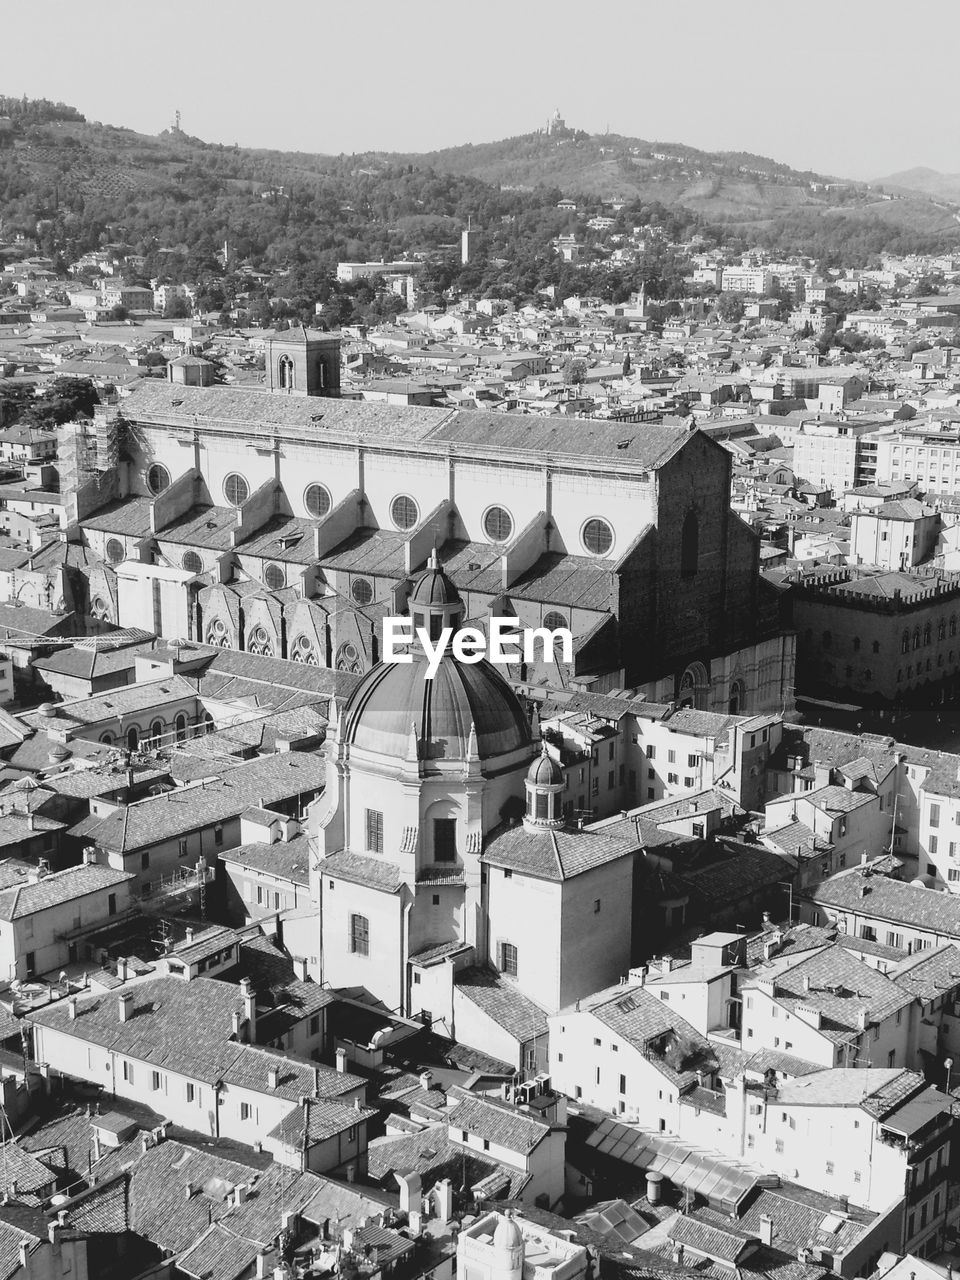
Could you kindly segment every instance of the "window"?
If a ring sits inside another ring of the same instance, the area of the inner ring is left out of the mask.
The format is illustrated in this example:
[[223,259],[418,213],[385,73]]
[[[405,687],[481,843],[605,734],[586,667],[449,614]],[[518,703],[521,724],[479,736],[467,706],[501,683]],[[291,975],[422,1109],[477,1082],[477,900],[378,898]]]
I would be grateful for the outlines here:
[[543,617],[543,626],[547,629],[553,631],[558,629],[567,627],[567,619],[565,615],[556,611],[550,611]]
[[825,1166],[825,1171],[827,1175],[833,1175],[835,1171],[835,1167],[834,1162],[827,1160]]
[[370,604],[373,599],[374,592],[370,582],[362,578],[357,578],[353,580],[351,587],[351,593],[354,600],[358,605],[365,606]]
[[777,1154],[784,1154],[784,1140],[779,1138],[775,1139],[775,1149]]
[[268,589],[273,591],[280,590],[285,586],[285,571],[281,565],[274,563],[269,563],[264,570],[264,582]]
[[106,556],[110,563],[115,564],[122,562],[125,558],[126,554],[124,544],[114,537],[107,540],[105,548]]
[[358,914],[351,914],[350,918],[349,947],[351,953],[365,956],[369,954],[369,923],[366,917]]
[[[929,838],[929,851],[932,855],[937,853],[938,841],[938,837],[932,834]],[[935,868],[928,867],[928,874],[935,873]]]
[[940,804],[931,804],[930,809],[930,827],[938,827],[940,820]]
[[584,547],[590,554],[602,556],[609,552],[613,544],[613,532],[611,526],[604,520],[597,518],[589,519],[584,525],[580,536]]
[[676,763],[676,750],[668,750],[667,757],[669,763]]
[[201,558],[195,551],[189,550],[182,556],[182,567],[187,571],[194,574],[200,574],[203,570],[203,563]]
[[410,529],[417,523],[419,516],[418,506],[412,498],[406,495],[400,495],[395,497],[391,505],[391,517],[395,525],[402,530]]
[[152,1072],[151,1085],[153,1091],[159,1091],[161,1088],[161,1074],[155,1070]]
[[126,1060],[123,1060],[122,1071],[123,1080],[130,1084],[134,1084],[134,1071],[133,1064]]
[[215,846],[220,847],[223,845],[223,824],[216,824],[214,828],[214,840]]
[[651,759],[655,758],[655,747],[652,745],[646,745],[646,758]]
[[195,1101],[196,1092],[195,1085],[189,1081],[186,1085],[186,1100],[189,1104]]
[[508,512],[502,506],[493,506],[488,509],[483,518],[483,528],[486,535],[492,542],[504,542],[510,538],[513,528],[513,521]]
[[595,899],[594,902],[593,910],[595,914],[600,913],[601,909],[601,899]]
[[141,869],[145,870],[149,868],[150,856],[148,851],[146,851],[141,854]]
[[152,464],[147,471],[147,487],[153,495],[158,495],[170,485],[170,474],[166,467],[160,464]]
[[699,547],[699,522],[695,511],[689,510],[684,519],[681,536],[681,578],[689,578],[695,576],[698,571]]
[[383,853],[383,812],[366,809],[366,848],[367,852]]
[[237,473],[229,473],[223,483],[223,495],[229,506],[238,507],[244,503],[249,496],[249,486],[245,478]]
[[252,1116],[252,1105],[246,1102],[240,1102],[240,1120],[245,1121],[250,1120]]
[[456,818],[439,818],[434,820],[434,862],[455,862],[457,853],[456,842]]
[[309,515],[316,519],[321,519],[327,515],[332,505],[330,493],[322,484],[311,484],[304,492],[304,504]]
[[506,942],[501,944],[501,960],[500,967],[503,973],[515,977],[518,975],[518,947],[514,944]]

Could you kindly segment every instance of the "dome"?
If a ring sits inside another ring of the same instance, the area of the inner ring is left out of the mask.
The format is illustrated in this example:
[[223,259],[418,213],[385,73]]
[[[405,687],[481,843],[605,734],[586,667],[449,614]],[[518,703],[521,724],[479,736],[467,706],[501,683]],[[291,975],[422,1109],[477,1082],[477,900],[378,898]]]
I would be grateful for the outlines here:
[[431,556],[428,567],[415,583],[408,601],[408,606],[446,606],[462,604],[459,593],[451,580],[438,565],[435,551]]
[[467,756],[471,725],[475,728],[478,755],[482,760],[531,747],[531,735],[526,715],[518,697],[490,663],[462,664],[450,656],[441,661],[433,679],[426,679],[428,664],[424,655],[413,652],[411,663],[381,663],[365,674],[347,702],[341,720],[341,742],[403,759],[407,753],[412,727],[421,743],[422,759],[463,759]]
[[493,1234],[493,1247],[500,1249],[514,1249],[523,1246],[523,1237],[519,1227],[513,1218],[505,1216],[501,1216]]
[[539,757],[532,762],[526,776],[526,783],[535,786],[563,786],[565,782],[565,776],[561,767],[548,753],[545,744]]

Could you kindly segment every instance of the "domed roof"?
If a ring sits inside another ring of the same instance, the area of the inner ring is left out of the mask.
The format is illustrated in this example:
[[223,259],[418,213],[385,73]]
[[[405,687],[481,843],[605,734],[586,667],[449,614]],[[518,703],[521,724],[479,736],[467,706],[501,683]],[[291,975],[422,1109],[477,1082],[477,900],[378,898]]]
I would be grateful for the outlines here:
[[417,580],[409,597],[408,606],[445,606],[461,604],[461,598],[452,581],[439,566],[435,551],[431,556],[426,570]]
[[341,742],[403,759],[407,752],[412,728],[416,730],[423,759],[465,759],[472,725],[475,730],[478,756],[485,759],[530,747],[531,736],[527,718],[519,698],[488,661],[467,665],[449,656],[441,661],[432,680],[426,677],[428,665],[426,657],[413,651],[411,663],[381,663],[366,673],[349,698],[341,718]]
[[564,785],[565,776],[561,767],[547,752],[546,744],[544,743],[541,755],[532,762],[526,776],[526,782],[533,785],[548,786]]
[[495,1229],[493,1237],[493,1247],[500,1249],[513,1249],[523,1246],[523,1237],[519,1227],[513,1218],[502,1215]]

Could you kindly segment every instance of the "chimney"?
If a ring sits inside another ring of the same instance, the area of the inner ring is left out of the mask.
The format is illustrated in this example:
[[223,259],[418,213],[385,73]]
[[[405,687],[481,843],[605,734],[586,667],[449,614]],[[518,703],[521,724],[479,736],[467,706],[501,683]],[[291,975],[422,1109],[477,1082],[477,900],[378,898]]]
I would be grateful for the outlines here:
[[193,943],[195,934],[192,926],[186,926],[184,941],[187,945]]
[[338,1046],[336,1050],[336,1070],[340,1073],[346,1073],[348,1068],[348,1057],[346,1049]]
[[29,1264],[29,1254],[27,1241],[21,1240],[19,1244],[19,1266],[26,1274]]
[[420,1073],[419,1079],[421,1088],[428,1092],[432,1086],[432,1072],[429,1070],[425,1070]]
[[240,1183],[234,1189],[234,1205],[237,1207],[241,1206],[245,1201],[247,1193],[247,1185]]
[[117,962],[117,978],[122,983],[126,981],[130,975],[127,970],[127,963],[126,959],[122,957],[118,957]]
[[59,1221],[50,1221],[47,1228],[48,1232],[48,1240],[51,1246],[55,1246],[59,1243],[60,1231],[60,1225]]
[[308,971],[308,960],[304,957],[298,957],[293,959],[293,965],[296,976],[300,981],[307,981],[309,976]]
[[668,974],[672,971],[673,965],[673,958],[668,955],[664,955],[661,959],[661,974]]
[[857,1012],[857,1029],[862,1032],[867,1029],[868,1019],[868,1013],[866,1008],[861,1007]]
[[809,993],[811,990],[811,980],[809,975],[804,975],[803,980],[803,989],[804,993]]
[[759,1238],[762,1244],[767,1247],[772,1247],[774,1231],[773,1220],[769,1215],[764,1214],[760,1216],[759,1231]]
[[119,993],[118,1000],[119,1020],[124,1023],[129,1019],[132,1013],[133,999],[133,993],[129,992]]
[[279,1071],[277,1067],[269,1067],[267,1075],[268,1089],[272,1092],[277,1090],[279,1083]]
[[240,1013],[235,1011],[232,1016],[232,1037],[238,1041],[241,1039],[241,1029],[242,1019]]
[[77,1015],[77,1000],[75,996],[71,996],[68,1001],[68,1012],[70,1020],[75,1020]]
[[243,978],[240,983],[240,990],[244,1005],[244,1014],[247,1024],[247,1033],[251,1042],[255,1041],[256,1025],[256,1005],[252,982],[250,978]]
[[675,1243],[673,1251],[673,1262],[679,1266],[683,1266],[685,1249],[683,1243]]
[[267,1258],[264,1253],[258,1252],[256,1256],[256,1274],[257,1280],[266,1280],[267,1272]]
[[194,1188],[192,1183],[187,1181],[184,1188],[185,1194],[185,1201],[189,1201],[192,1197],[194,1193]]

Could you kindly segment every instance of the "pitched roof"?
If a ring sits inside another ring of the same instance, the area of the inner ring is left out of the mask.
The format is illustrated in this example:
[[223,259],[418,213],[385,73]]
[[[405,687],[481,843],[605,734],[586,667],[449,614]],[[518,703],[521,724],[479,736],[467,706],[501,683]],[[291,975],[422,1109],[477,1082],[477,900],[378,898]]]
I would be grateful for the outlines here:
[[0,919],[8,921],[33,915],[92,893],[109,889],[134,879],[134,875],[100,864],[82,864],[45,876],[34,883],[19,884],[0,892]]
[[456,973],[456,991],[472,1003],[522,1045],[534,1039],[549,1034],[546,1013],[536,1003],[500,974],[486,968],[471,967]]
[[834,875],[813,888],[809,894],[817,904],[935,933],[944,937],[960,939],[960,900],[953,894],[920,887],[880,875],[872,875],[858,867]]
[[378,1115],[377,1109],[326,1098],[319,1099],[306,1097],[301,1105],[292,1109],[268,1135],[290,1147],[301,1150],[322,1142]]
[[529,830],[521,824],[502,828],[488,839],[482,860],[488,864],[503,867],[548,880],[563,881],[635,852],[640,845],[628,832],[591,830],[548,829],[543,831]]

